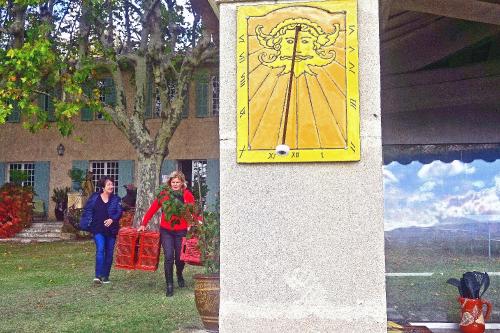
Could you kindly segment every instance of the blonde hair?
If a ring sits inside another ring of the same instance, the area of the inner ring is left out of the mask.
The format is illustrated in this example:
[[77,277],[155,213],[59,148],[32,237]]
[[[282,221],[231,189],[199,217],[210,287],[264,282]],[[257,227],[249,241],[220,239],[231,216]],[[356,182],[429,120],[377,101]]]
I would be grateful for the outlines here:
[[186,181],[185,176],[182,172],[177,170],[178,171],[174,171],[170,174],[168,179],[166,183],[171,189],[171,181],[175,178],[179,179],[182,183],[182,188],[185,189],[186,189]]

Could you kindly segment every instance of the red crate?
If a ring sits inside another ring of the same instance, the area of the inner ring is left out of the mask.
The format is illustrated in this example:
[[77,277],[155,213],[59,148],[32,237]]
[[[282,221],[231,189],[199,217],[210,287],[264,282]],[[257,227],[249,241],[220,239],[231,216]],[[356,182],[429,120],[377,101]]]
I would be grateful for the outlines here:
[[200,266],[203,265],[201,258],[201,253],[198,247],[198,239],[193,237],[193,238],[188,239],[183,236],[182,241],[180,259],[186,263],[192,265]]
[[137,257],[136,269],[148,271],[156,271],[158,267],[159,258],[160,252],[160,233],[153,231],[146,231],[139,234],[139,249]]
[[137,242],[139,235],[136,228],[128,227],[124,227],[119,230],[117,238],[117,243],[115,249],[115,268],[121,269],[134,270],[135,266],[137,246]]

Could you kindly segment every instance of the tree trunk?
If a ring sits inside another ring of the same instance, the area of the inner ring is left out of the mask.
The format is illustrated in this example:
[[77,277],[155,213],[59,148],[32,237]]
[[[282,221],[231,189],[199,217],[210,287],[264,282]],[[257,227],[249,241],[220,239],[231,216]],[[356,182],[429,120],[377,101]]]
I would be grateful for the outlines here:
[[[133,226],[138,227],[143,219],[144,215],[154,200],[156,191],[159,186],[159,178],[161,163],[158,163],[158,156],[152,155],[146,156],[139,153],[136,174],[137,193],[136,208]],[[153,230],[158,229],[159,218],[155,217],[149,224],[149,228]]]

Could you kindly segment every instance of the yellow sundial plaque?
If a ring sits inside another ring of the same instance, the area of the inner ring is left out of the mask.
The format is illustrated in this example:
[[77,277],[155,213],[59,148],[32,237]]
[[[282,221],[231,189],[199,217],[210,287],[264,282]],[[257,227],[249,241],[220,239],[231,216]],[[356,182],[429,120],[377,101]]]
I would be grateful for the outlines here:
[[241,163],[340,161],[355,161],[360,159],[357,15],[357,4],[355,0],[340,0],[321,2],[300,2],[270,5],[239,6],[237,13],[237,161]]

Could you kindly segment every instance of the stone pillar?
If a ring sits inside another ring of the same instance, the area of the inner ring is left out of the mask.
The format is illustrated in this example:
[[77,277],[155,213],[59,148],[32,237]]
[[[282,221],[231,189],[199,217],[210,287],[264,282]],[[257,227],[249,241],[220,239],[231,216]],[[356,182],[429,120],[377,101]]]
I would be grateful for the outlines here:
[[230,2],[220,3],[220,174],[221,212],[221,291],[220,332],[356,332],[365,333],[386,332],[386,318],[383,213],[382,157],[380,109],[378,1],[359,0],[358,4],[361,134],[361,160],[357,162],[285,164],[236,164],[236,7],[242,3]]

